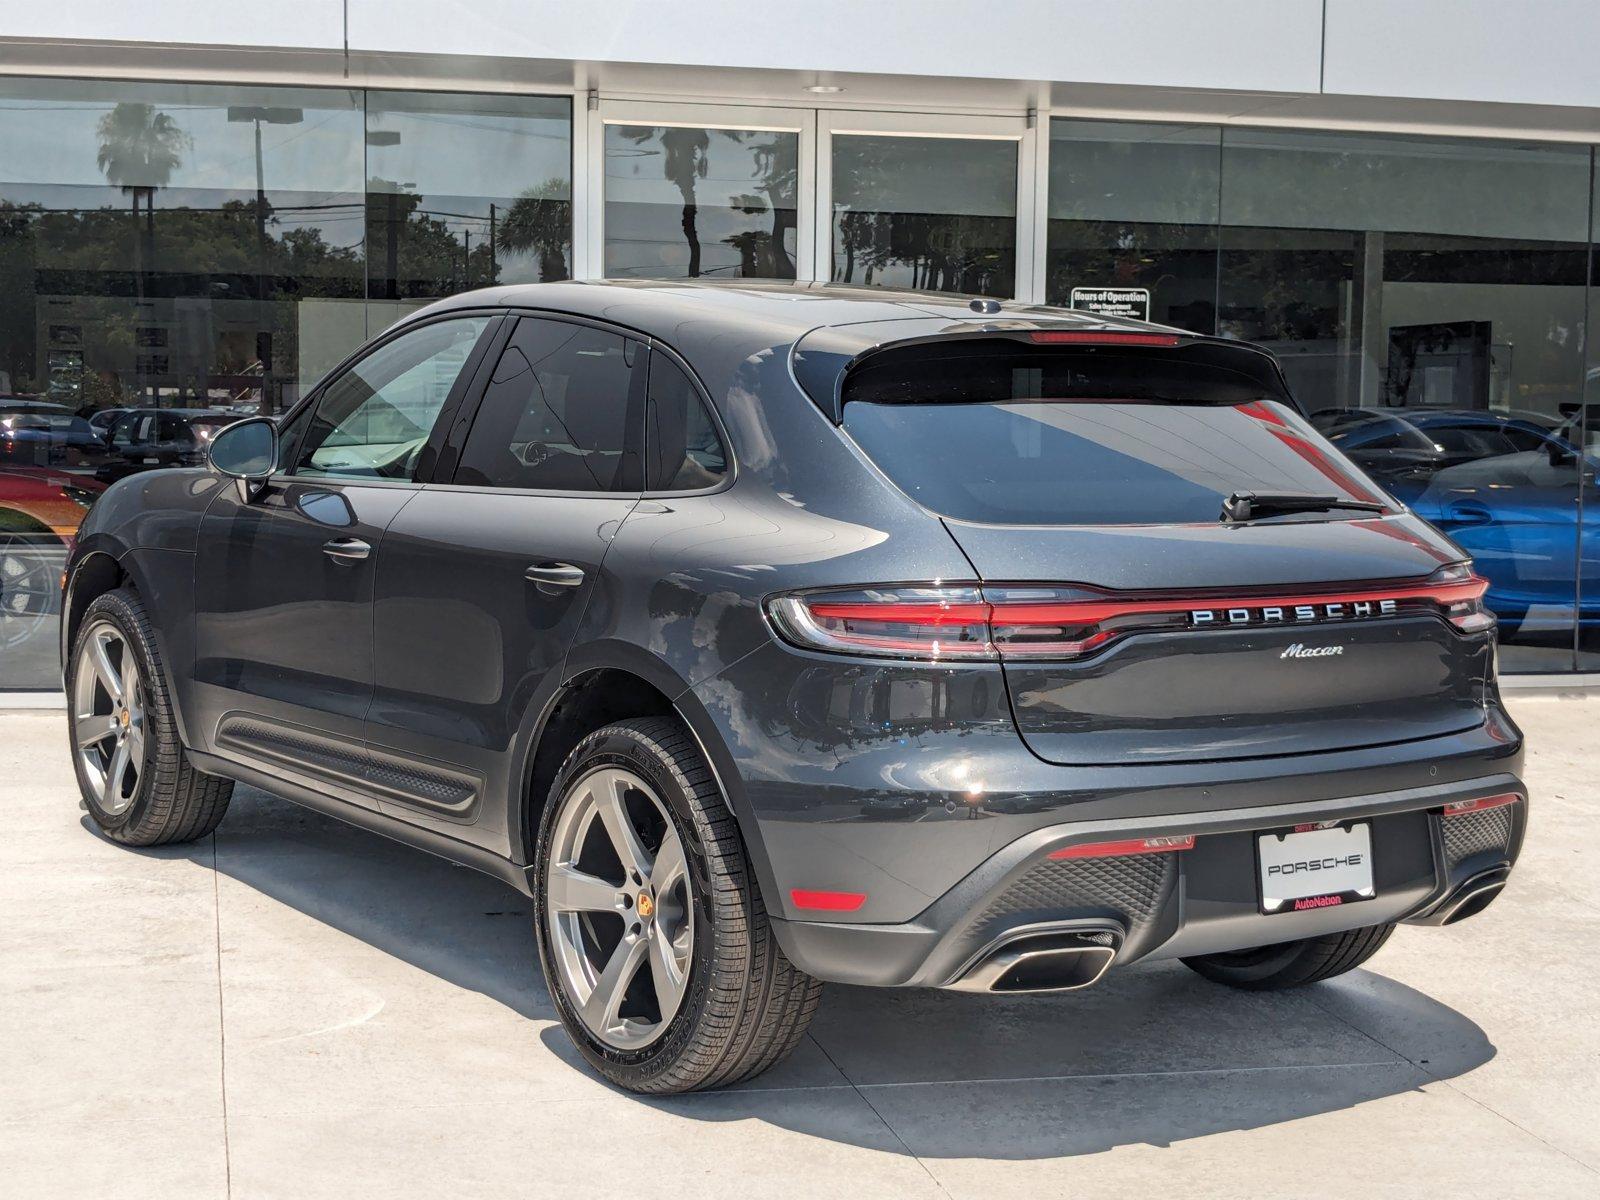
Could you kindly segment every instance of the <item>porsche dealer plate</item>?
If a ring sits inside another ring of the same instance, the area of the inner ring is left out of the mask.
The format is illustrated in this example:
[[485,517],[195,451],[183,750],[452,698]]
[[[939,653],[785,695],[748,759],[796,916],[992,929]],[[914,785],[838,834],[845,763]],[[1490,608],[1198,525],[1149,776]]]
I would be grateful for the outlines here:
[[1257,842],[1262,913],[1271,914],[1327,907],[1373,898],[1374,894],[1370,823],[1360,822],[1345,826],[1315,827],[1258,835]]

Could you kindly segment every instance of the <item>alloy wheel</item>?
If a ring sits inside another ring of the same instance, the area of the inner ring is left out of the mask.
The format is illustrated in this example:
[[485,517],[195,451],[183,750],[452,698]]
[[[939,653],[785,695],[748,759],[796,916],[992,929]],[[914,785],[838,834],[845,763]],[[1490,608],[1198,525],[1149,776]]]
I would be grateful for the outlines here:
[[553,962],[563,988],[579,1020],[595,1038],[614,1050],[633,1051],[649,1045],[664,1033],[686,996],[693,955],[695,928],[693,898],[682,841],[663,801],[648,783],[631,771],[605,766],[575,780],[563,797],[550,843],[544,900]]
[[119,815],[127,809],[137,795],[145,763],[146,709],[142,682],[133,652],[122,634],[111,623],[100,623],[88,630],[79,649],[71,713],[73,742],[85,775],[101,809],[109,815]]

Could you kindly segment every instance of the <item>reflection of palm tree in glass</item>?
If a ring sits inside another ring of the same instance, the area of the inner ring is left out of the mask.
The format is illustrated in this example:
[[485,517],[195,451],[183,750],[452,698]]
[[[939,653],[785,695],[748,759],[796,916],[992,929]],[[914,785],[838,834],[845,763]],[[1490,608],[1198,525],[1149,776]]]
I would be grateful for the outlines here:
[[786,233],[795,227],[797,216],[795,200],[798,174],[798,138],[791,134],[724,130],[725,135],[741,145],[747,145],[754,159],[755,193],[734,196],[732,208],[752,217],[768,211],[771,215],[771,233],[755,230],[742,231],[723,240],[739,249],[741,256],[741,275],[748,277],[794,278],[797,272],[786,248]]
[[693,278],[703,275],[702,248],[698,227],[699,209],[697,192],[699,181],[708,177],[713,132],[747,150],[752,160],[752,192],[733,196],[729,208],[752,217],[770,213],[771,230],[747,229],[721,239],[740,252],[740,276],[794,278],[795,266],[785,247],[785,233],[794,227],[796,217],[794,197],[798,172],[798,139],[794,134],[737,130],[651,126],[618,128],[620,136],[638,145],[659,141],[662,164],[662,177],[674,186],[682,199],[681,227],[688,254],[685,276]]
[[[122,102],[101,117],[97,127],[100,144],[96,160],[98,167],[110,182],[132,197],[132,213],[137,227],[141,197],[146,200],[147,225],[153,227],[153,203],[155,190],[168,184],[173,172],[181,165],[183,152],[192,145],[192,140],[168,114],[156,111],[150,103]],[[142,249],[136,243],[136,271],[142,272]]]
[[[1015,219],[1009,215],[939,210],[919,212],[908,206],[892,207],[893,197],[906,195],[904,176],[910,159],[901,139],[849,135],[848,157],[841,157],[836,146],[835,176],[833,281],[849,283],[881,283],[933,291],[1009,295],[1014,291]],[[840,200],[838,188],[846,173],[855,201]]]
[[[153,255],[154,227],[154,191],[168,184],[174,171],[181,165],[183,152],[193,145],[190,136],[166,113],[156,111],[149,103],[121,102],[100,118],[97,127],[100,144],[95,162],[109,182],[131,196],[134,227],[134,273],[137,299],[143,301],[145,264]],[[145,199],[146,220],[143,231],[139,226],[140,197]],[[142,368],[135,371],[142,377]]]
[[677,188],[683,201],[681,224],[689,252],[687,276],[693,278],[701,274],[701,247],[697,226],[698,208],[696,194],[697,180],[707,176],[709,168],[709,132],[704,128],[663,127],[629,127],[621,130],[621,135],[637,145],[658,138],[663,148],[663,176]]
[[561,178],[551,178],[522,193],[512,204],[498,232],[499,248],[512,253],[537,253],[540,264],[540,280],[545,281],[567,279],[569,275],[565,258],[570,236],[570,210],[567,181]]

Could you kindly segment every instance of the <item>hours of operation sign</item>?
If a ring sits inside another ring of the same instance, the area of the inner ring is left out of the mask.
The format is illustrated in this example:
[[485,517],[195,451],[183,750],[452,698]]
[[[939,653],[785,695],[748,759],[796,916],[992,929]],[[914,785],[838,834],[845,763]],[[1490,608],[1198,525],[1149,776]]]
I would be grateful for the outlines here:
[[1070,305],[1073,309],[1089,311],[1099,315],[1144,321],[1149,321],[1150,303],[1150,293],[1148,289],[1138,288],[1103,288],[1084,287],[1071,289]]

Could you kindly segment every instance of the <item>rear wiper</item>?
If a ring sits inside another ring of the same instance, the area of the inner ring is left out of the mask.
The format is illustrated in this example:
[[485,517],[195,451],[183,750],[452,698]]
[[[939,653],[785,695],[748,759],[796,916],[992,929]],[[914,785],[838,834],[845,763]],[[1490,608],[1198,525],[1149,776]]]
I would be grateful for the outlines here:
[[1315,512],[1333,510],[1353,510],[1371,512],[1384,512],[1388,506],[1378,502],[1348,499],[1333,495],[1322,495],[1306,493],[1241,491],[1233,493],[1224,501],[1219,520],[1231,522],[1243,522],[1266,516],[1304,512]]

